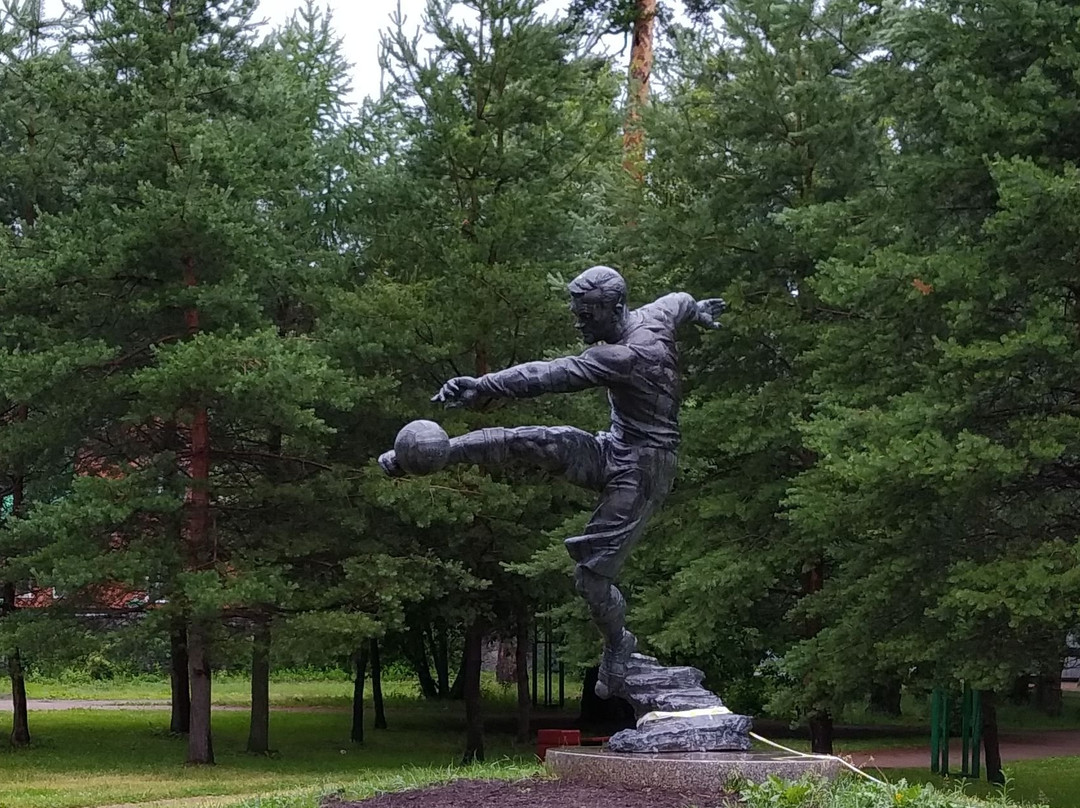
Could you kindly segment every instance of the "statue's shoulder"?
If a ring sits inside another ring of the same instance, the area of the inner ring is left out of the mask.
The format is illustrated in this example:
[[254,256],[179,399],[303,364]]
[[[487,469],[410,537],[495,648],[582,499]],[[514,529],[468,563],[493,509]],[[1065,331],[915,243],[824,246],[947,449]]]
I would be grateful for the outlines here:
[[633,362],[635,354],[630,345],[619,343],[604,343],[591,346],[581,353],[580,358],[590,363],[601,365],[612,370],[628,370]]

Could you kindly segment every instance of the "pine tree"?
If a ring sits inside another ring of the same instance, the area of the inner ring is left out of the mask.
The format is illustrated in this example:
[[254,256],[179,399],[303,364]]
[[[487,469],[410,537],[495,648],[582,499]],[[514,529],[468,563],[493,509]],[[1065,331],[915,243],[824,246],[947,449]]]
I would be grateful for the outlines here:
[[[588,266],[602,211],[603,176],[618,165],[618,119],[613,105],[617,82],[605,60],[579,54],[579,34],[564,20],[542,18],[535,0],[429,2],[424,25],[437,44],[425,59],[416,40],[400,26],[383,40],[387,93],[367,111],[360,140],[367,162],[355,199],[365,281],[354,305],[382,318],[388,330],[378,345],[385,366],[394,368],[394,400],[386,403],[378,421],[368,419],[367,438],[388,449],[395,432],[410,417],[437,417],[453,433],[494,423],[581,422],[574,399],[524,402],[500,412],[436,414],[428,400],[445,378],[462,373],[482,373],[554,351],[571,350],[563,292],[552,290],[552,276]],[[527,559],[581,495],[537,478],[501,472],[492,477],[457,467],[441,478],[379,482],[380,519],[390,523],[381,535],[400,535],[403,547],[461,565],[472,581],[491,582],[486,588],[456,588],[449,612],[458,621],[469,663],[464,683],[470,729],[465,759],[483,757],[475,657],[483,631],[499,627],[501,616],[533,611],[528,584],[505,570],[502,563]]]
[[[720,691],[746,710],[762,709],[753,674],[762,660],[817,630],[815,620],[789,615],[793,606],[819,589],[826,574],[824,541],[794,529],[781,515],[790,481],[817,461],[796,426],[813,405],[811,381],[799,359],[828,315],[809,283],[816,270],[817,246],[798,237],[784,222],[791,212],[843,198],[868,183],[876,141],[873,120],[850,78],[870,47],[871,21],[855,2],[732,2],[724,5],[722,40],[708,24],[676,30],[674,61],[665,66],[668,90],[647,120],[652,155],[647,166],[644,195],[629,218],[636,224],[615,234],[616,256],[652,291],[683,287],[700,296],[722,296],[731,306],[720,333],[697,345],[687,334],[681,480],[650,534],[637,550],[628,575],[634,595],[632,616],[656,651],[702,666]],[[815,751],[829,751],[829,702],[808,700],[789,706],[813,727]]]
[[[23,335],[37,331],[32,311],[10,303],[19,293],[13,290],[39,267],[40,256],[35,256],[25,247],[41,213],[68,208],[73,200],[63,191],[71,176],[66,160],[77,133],[64,117],[65,83],[77,69],[68,52],[58,45],[57,30],[61,21],[46,19],[40,0],[7,3],[0,18],[0,176],[5,177],[0,193],[0,218],[4,232],[0,239],[0,309],[6,324],[0,337],[0,352],[22,354],[26,349]],[[9,634],[3,653],[11,680],[14,715],[11,741],[14,746],[28,746],[30,739],[22,650],[14,638],[20,633],[13,620],[17,590],[29,577],[17,562],[18,546],[10,537],[11,523],[27,516],[35,499],[50,492],[56,470],[56,452],[33,442],[31,421],[40,415],[35,392],[57,381],[47,362],[37,366],[31,357],[19,356],[12,369],[21,376],[0,382],[0,500],[7,506],[0,509],[0,634]]]
[[317,453],[328,428],[313,408],[348,402],[351,386],[280,308],[312,294],[326,247],[313,241],[314,228],[301,227],[325,188],[325,163],[320,164],[311,91],[334,92],[309,75],[273,41],[257,46],[249,25],[253,3],[173,1],[160,8],[119,0],[86,6],[91,24],[84,33],[86,74],[75,109],[84,111],[77,208],[39,220],[32,244],[50,256],[39,287],[71,291],[53,295],[51,313],[38,313],[38,329],[55,329],[52,362],[59,363],[68,389],[50,391],[59,398],[76,385],[87,390],[63,423],[78,427],[55,445],[77,472],[65,497],[38,509],[15,530],[31,561],[69,593],[109,580],[151,590],[186,629],[191,695],[188,761],[211,764],[210,691],[214,631],[222,615],[282,602],[289,590],[280,561],[273,534],[259,532],[249,510],[266,491]]
[[814,282],[815,293],[836,313],[804,360],[812,370],[818,403],[803,431],[820,462],[798,480],[791,497],[796,523],[829,542],[830,581],[807,609],[824,627],[789,656],[790,668],[814,693],[849,700],[868,671],[886,671],[920,686],[954,686],[959,679],[988,692],[1005,688],[1020,674],[1058,668],[1066,633],[1077,621],[1077,564],[1074,498],[1076,310],[1071,264],[1074,249],[1078,100],[1076,47],[1058,34],[1077,25],[1077,10],[1069,3],[929,3],[889,11],[882,41],[886,51],[860,69],[860,79],[886,126],[877,181],[846,202],[810,210],[795,224],[830,256]]

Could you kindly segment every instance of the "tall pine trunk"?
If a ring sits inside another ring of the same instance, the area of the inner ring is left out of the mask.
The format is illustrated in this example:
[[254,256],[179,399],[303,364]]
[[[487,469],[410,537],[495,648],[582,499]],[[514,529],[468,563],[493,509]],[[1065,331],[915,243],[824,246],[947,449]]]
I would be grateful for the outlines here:
[[387,729],[383,697],[381,675],[382,671],[379,644],[377,639],[372,639],[370,643],[372,690],[375,715],[374,728],[379,729]]
[[483,631],[480,619],[475,619],[467,629],[464,646],[463,672],[462,677],[466,716],[466,746],[462,761],[465,764],[484,760],[484,735],[483,718],[481,710],[481,668]]
[[[28,716],[28,702],[26,693],[25,674],[20,650],[17,646],[8,657],[8,668],[12,689],[13,715],[13,727],[10,737],[11,746],[24,747],[31,743]],[[12,516],[18,518],[24,516],[26,511],[25,492],[25,469],[17,466],[12,483]],[[27,232],[35,228],[37,215],[36,189],[32,186],[27,194],[23,213]],[[36,149],[36,137],[38,129],[32,113],[25,123],[27,151],[32,155]],[[13,611],[15,607],[15,590],[13,582],[4,582],[3,602],[6,610]],[[29,409],[26,404],[20,404],[15,409],[14,420],[20,423],[27,421]]]
[[517,724],[516,739],[519,744],[527,744],[530,740],[531,701],[528,659],[529,637],[529,627],[528,610],[523,606],[518,609],[516,617],[515,658],[515,674],[517,689]]
[[246,751],[250,754],[266,754],[269,750],[269,717],[270,713],[269,694],[271,633],[270,619],[264,615],[254,620],[252,645],[250,725]]
[[[12,688],[13,724],[10,740],[13,747],[24,747],[29,745],[31,741],[28,717],[28,704],[25,682],[25,673],[19,648],[15,648],[8,658],[8,669]],[[20,470],[13,479],[12,496],[12,514],[15,518],[25,515],[25,480]],[[4,582],[3,600],[5,611],[14,611],[16,594],[14,582]],[[15,419],[20,422],[25,422],[29,414],[26,405],[21,405],[16,408]]]
[[[833,718],[829,710],[820,708],[810,713],[809,724],[812,753],[833,755]],[[820,591],[824,585],[825,571],[824,564],[819,558],[806,566],[803,575],[803,594],[810,596]],[[805,627],[806,638],[812,638],[821,631],[821,621],[815,618],[807,621]]]
[[[20,652],[16,647],[7,658],[7,666],[11,684],[13,716],[12,721],[13,728],[10,737],[11,746],[24,747],[29,745],[31,741],[28,719],[28,706],[25,685],[25,679]],[[4,581],[0,590],[0,617],[13,611],[16,594],[15,585],[11,582]]]
[[356,673],[354,683],[352,706],[352,724],[350,738],[353,742],[364,743],[364,695],[366,671],[368,663],[368,644],[363,642],[354,657]]
[[170,732],[178,734],[186,734],[189,730],[190,714],[191,708],[186,629],[182,618],[174,624],[170,632],[170,668],[171,702]]
[[643,165],[645,157],[645,146],[642,113],[648,102],[650,81],[654,58],[654,38],[657,9],[657,0],[636,0],[635,18],[633,28],[629,70],[628,107],[623,139],[624,166],[631,175],[640,180],[643,174]]
[[[192,418],[189,443],[188,471],[190,482],[187,498],[185,533],[189,571],[201,569],[214,561],[210,538],[210,498],[209,494],[210,442],[207,408],[198,402],[192,402],[189,408]],[[187,762],[194,764],[214,764],[211,734],[211,672],[208,660],[209,632],[207,625],[198,619],[188,625],[188,647],[191,700]],[[190,289],[198,284],[194,259],[190,255],[184,257],[183,282]],[[199,331],[199,311],[195,306],[185,310],[185,323],[188,336],[195,336]]]
[[8,662],[9,670],[12,686],[13,708],[13,728],[10,738],[11,745],[15,747],[24,747],[29,745],[31,741],[28,720],[28,704],[25,683],[25,678],[20,651],[16,648],[9,657]]
[[191,698],[191,710],[188,739],[187,764],[214,764],[211,727],[211,669],[209,663],[208,647],[209,643],[208,628],[205,623],[194,621],[188,625],[188,649]]

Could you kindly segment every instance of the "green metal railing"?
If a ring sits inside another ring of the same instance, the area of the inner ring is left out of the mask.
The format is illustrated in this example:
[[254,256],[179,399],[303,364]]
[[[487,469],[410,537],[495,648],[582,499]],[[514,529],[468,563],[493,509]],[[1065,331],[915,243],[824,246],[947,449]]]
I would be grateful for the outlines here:
[[[960,776],[978,778],[980,774],[980,754],[982,730],[982,704],[981,693],[964,683],[959,702],[960,713],[961,767]],[[952,711],[956,697],[944,688],[934,688],[931,699],[931,771],[945,776],[949,775],[949,760],[952,720]]]

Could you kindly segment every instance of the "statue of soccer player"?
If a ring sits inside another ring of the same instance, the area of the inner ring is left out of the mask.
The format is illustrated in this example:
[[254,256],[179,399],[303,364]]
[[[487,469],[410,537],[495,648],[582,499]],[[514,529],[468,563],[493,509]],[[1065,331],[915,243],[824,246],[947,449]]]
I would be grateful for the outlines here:
[[[577,330],[588,347],[580,355],[526,363],[479,377],[457,377],[446,382],[432,400],[449,407],[476,406],[491,398],[525,398],[605,386],[611,406],[611,430],[593,435],[577,428],[536,426],[479,429],[451,440],[448,462],[495,466],[520,463],[562,474],[573,483],[600,492],[600,500],[583,533],[564,542],[577,565],[574,580],[606,642],[595,691],[602,699],[621,693],[629,659],[636,648],[636,639],[624,626],[625,600],[613,581],[644,530],[647,520],[668,495],[676,472],[676,453],[680,438],[677,419],[680,400],[677,366],[676,329],[686,322],[713,329],[726,304],[718,298],[697,302],[687,293],[671,293],[634,311],[627,308],[627,285],[619,272],[599,265],[585,271],[568,285]],[[380,466],[392,477],[404,474],[392,450],[379,457]]]

